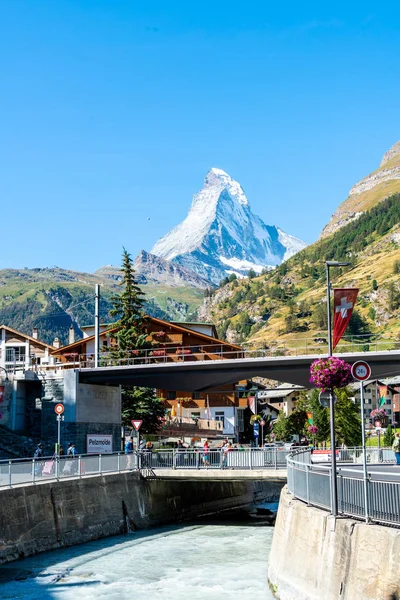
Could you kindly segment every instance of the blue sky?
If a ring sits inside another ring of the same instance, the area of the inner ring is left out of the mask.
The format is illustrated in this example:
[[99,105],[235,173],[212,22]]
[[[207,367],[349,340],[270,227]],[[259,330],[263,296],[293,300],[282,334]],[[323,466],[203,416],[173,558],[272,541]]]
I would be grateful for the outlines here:
[[122,244],[134,255],[142,248],[150,250],[155,241],[186,216],[193,194],[201,188],[205,173],[212,165],[224,169],[243,185],[254,212],[273,225],[312,243],[353,184],[378,166],[382,155],[400,137],[399,106],[400,7],[398,2],[300,2],[161,0],[0,0],[0,195],[2,211],[2,247],[0,267],[58,266],[91,272],[105,264],[119,264]]

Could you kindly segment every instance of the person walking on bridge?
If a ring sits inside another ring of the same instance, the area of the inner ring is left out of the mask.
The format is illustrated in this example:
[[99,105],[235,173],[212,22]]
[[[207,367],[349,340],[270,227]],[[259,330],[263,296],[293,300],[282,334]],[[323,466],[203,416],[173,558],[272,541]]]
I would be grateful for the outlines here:
[[396,432],[394,441],[392,445],[392,449],[394,452],[395,453],[396,465],[400,465],[400,437],[398,432],[397,434]]
[[125,454],[127,458],[126,468],[131,470],[133,465],[133,437],[130,437],[128,441],[126,442],[125,447]]

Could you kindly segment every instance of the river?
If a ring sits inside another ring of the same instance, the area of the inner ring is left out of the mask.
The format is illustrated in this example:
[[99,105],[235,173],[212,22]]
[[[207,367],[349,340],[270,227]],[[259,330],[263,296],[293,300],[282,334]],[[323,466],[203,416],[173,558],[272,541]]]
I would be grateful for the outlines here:
[[272,539],[273,528],[266,526],[246,523],[197,524],[159,528],[106,539],[71,548],[50,552],[0,567],[0,599],[5,600],[147,600],[269,600],[273,598],[267,584],[267,562]]

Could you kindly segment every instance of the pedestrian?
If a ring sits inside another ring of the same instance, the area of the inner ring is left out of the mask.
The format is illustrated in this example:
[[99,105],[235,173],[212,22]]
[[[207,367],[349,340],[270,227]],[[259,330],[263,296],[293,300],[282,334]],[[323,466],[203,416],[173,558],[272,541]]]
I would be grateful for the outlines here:
[[185,451],[185,449],[181,440],[178,440],[177,443],[177,464],[178,466],[182,466],[183,459],[183,455]]
[[396,432],[394,441],[392,445],[392,449],[394,452],[395,453],[396,465],[400,465],[400,437],[398,432],[397,434]]
[[72,456],[72,449],[73,445],[70,441],[68,444],[67,452],[67,456],[69,457]]
[[63,456],[65,455],[64,450],[61,444],[60,445],[59,452],[59,456]]
[[209,445],[207,440],[205,440],[203,447],[203,462],[204,466],[208,468],[210,465]]
[[37,447],[34,453],[35,465],[35,475],[42,475],[43,463],[41,459],[42,459],[44,455],[43,448],[41,443],[38,443]]
[[149,467],[151,467],[152,463],[152,457],[153,445],[151,441],[147,441],[143,452],[144,464],[144,466]]
[[133,437],[130,437],[128,441],[125,445],[125,455],[127,455],[127,461],[126,468],[128,469],[132,469],[133,465]]

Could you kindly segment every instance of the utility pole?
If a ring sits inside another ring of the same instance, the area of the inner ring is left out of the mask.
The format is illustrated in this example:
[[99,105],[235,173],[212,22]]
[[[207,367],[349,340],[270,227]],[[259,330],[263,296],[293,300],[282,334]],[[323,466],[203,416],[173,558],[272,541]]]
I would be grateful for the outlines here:
[[100,292],[100,285],[96,283],[95,288],[95,368],[98,368],[99,358],[100,327],[99,324],[99,314]]
[[[334,407],[335,399],[333,389],[329,390],[330,404],[330,426],[331,448],[331,514],[336,517],[338,513],[337,475],[336,470],[336,455],[335,432],[335,422]],[[333,352],[332,335],[331,311],[330,300],[330,291],[331,289],[329,267],[336,267],[349,266],[350,262],[327,261],[325,263],[326,267],[327,299],[328,341],[328,356],[331,357]]]

